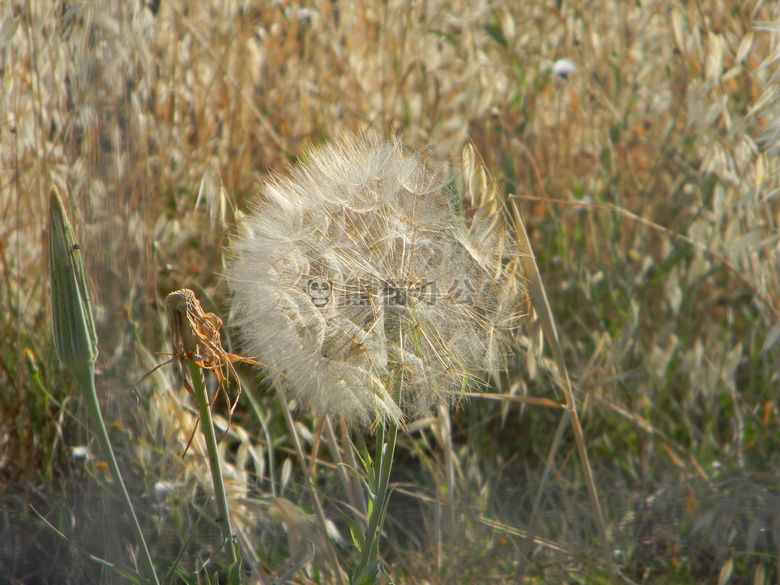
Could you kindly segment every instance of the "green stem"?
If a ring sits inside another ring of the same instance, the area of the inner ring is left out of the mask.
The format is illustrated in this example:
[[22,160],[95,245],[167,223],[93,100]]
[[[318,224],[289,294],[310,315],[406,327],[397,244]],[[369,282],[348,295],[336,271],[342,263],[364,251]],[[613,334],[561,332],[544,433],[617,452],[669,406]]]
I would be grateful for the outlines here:
[[220,463],[220,459],[214,429],[209,402],[203,379],[202,370],[193,360],[187,360],[192,383],[200,414],[201,430],[205,438],[217,506],[220,519],[219,523],[224,541],[229,567],[234,566],[237,561],[236,547],[233,541],[233,536],[228,505]]
[[374,475],[372,483],[376,488],[372,498],[369,517],[359,563],[352,580],[353,584],[361,582],[371,564],[378,562],[378,547],[389,500],[388,487],[393,461],[398,429],[397,423],[392,422],[388,424],[386,441],[384,423],[380,425],[377,435],[377,443],[376,454],[372,471]]
[[94,381],[94,364],[88,367],[74,368],[73,373],[84,397],[89,417],[97,435],[103,455],[106,459],[111,473],[116,483],[120,486],[121,494],[127,513],[131,519],[131,524],[137,540],[141,549],[143,563],[146,565],[147,572],[151,575],[151,583],[159,585],[154,566],[142,531],[120,472],[108,435],[102,416],[100,406],[97,398]]

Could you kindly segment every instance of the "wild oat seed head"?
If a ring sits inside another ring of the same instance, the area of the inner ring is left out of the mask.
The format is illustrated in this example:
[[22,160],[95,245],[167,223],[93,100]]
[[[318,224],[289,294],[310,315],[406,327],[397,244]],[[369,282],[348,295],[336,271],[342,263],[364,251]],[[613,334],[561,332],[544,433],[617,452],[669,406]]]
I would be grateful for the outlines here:
[[[483,370],[496,374],[505,363],[508,336],[519,323],[526,294],[516,260],[517,252],[503,220],[503,210],[481,167],[475,171],[473,156],[464,158],[463,191],[456,189],[453,172],[426,152],[412,152],[396,140],[385,142],[365,137],[348,137],[313,152],[286,178],[275,178],[265,184],[252,212],[242,221],[232,245],[226,276],[231,291],[233,323],[239,326],[244,349],[266,365],[276,385],[316,413],[342,414],[348,421],[367,426],[382,417],[396,422],[425,415],[438,403],[452,404]],[[464,199],[474,204],[469,222],[462,208]]]

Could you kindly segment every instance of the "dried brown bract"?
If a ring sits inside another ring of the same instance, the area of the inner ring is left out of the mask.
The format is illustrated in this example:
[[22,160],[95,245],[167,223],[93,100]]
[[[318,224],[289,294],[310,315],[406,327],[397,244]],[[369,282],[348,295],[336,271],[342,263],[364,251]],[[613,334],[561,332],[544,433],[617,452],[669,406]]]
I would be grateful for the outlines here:
[[[220,331],[223,321],[213,313],[206,313],[192,290],[182,289],[171,293],[165,299],[168,320],[172,337],[172,360],[178,360],[181,365],[185,388],[194,397],[193,391],[184,369],[185,360],[193,360],[200,368],[212,372],[217,379],[219,387],[223,392],[229,410],[228,423],[229,424],[241,393],[241,386],[233,365],[233,361],[245,361],[242,357],[226,352],[221,345]],[[238,390],[236,398],[232,404],[225,387],[228,377],[231,373],[236,381]],[[212,405],[217,395],[215,394]]]

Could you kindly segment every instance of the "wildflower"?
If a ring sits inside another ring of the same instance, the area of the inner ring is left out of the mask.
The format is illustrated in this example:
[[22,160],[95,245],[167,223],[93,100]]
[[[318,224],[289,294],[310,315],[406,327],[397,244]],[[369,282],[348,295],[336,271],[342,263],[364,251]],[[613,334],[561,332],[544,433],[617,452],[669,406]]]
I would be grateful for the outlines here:
[[76,446],[71,448],[70,455],[73,460],[80,461],[89,460],[91,457],[90,452],[88,446]]
[[285,178],[276,177],[266,184],[251,213],[241,223],[226,274],[232,297],[232,312],[245,348],[267,366],[275,384],[318,414],[335,413],[364,426],[382,418],[395,423],[427,414],[434,405],[454,403],[480,370],[495,372],[504,364],[507,334],[519,323],[518,307],[526,296],[514,259],[517,253],[504,225],[502,207],[483,179],[478,193],[470,195],[477,207],[469,222],[462,210],[462,198],[473,191],[469,183],[464,194],[455,187],[451,170],[428,154],[412,152],[396,140],[385,142],[365,137],[350,137],[309,153],[304,163]]
[[563,58],[556,61],[555,62],[552,67],[552,73],[555,78],[564,79],[568,79],[569,76],[574,74],[577,70],[576,64],[569,59]]
[[152,494],[154,501],[158,503],[163,502],[175,491],[175,484],[171,482],[167,481],[157,481],[153,486],[152,490]]

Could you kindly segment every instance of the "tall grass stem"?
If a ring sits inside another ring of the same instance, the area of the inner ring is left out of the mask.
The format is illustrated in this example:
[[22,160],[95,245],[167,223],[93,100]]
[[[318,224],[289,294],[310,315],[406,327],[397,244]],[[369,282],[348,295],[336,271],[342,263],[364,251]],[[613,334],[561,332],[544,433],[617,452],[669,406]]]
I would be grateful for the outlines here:
[[[319,526],[324,535],[328,535],[328,528],[327,519],[316,487],[312,479],[312,475],[310,469],[314,467],[314,460],[311,466],[307,465],[306,458],[295,425],[292,415],[286,400],[283,394],[279,391],[278,396],[284,418],[287,425],[309,490],[312,497],[312,501]],[[335,549],[330,545],[330,541],[326,539],[325,550],[321,551],[334,571],[338,584],[343,585],[343,576],[340,569]]]

